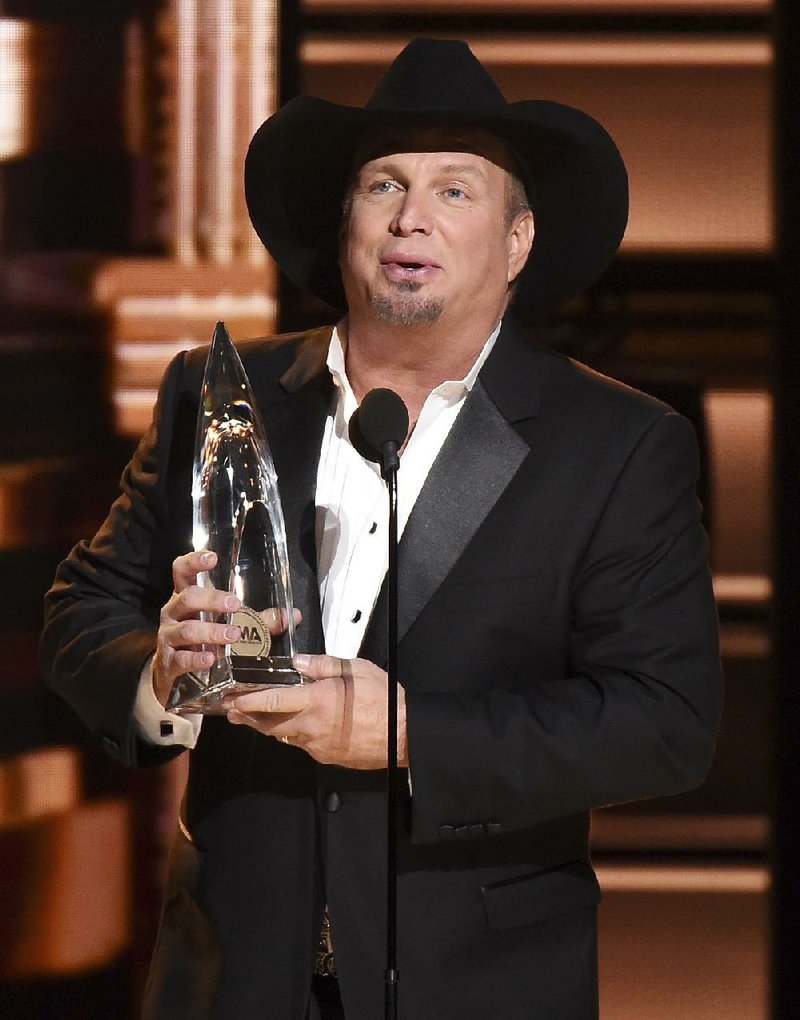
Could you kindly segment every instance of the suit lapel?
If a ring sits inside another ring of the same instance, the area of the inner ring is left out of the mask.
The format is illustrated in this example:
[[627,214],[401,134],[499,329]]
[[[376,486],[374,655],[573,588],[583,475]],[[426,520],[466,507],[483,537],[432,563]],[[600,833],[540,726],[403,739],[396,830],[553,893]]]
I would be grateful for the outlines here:
[[[401,640],[450,571],[515,475],[530,448],[509,422],[536,416],[540,402],[534,365],[539,361],[535,351],[510,325],[505,326],[437,457],[410,516],[398,549],[399,599],[398,633]],[[383,665],[386,661],[386,588],[385,581],[361,648],[361,655]],[[402,468],[397,483],[402,486]]]
[[293,602],[304,613],[298,640],[301,650],[313,653],[324,651],[318,586],[315,526],[315,495],[317,468],[325,421],[332,396],[331,380],[324,368],[330,334],[328,329],[313,331],[300,346],[297,359],[280,381],[286,396],[264,409],[264,417],[278,477],[281,502],[286,526]]
[[[508,320],[454,424],[426,480],[405,529],[399,551],[399,635],[402,639],[453,567],[518,470],[530,448],[511,424],[537,415],[545,360]],[[324,425],[332,397],[332,382],[324,369],[331,329],[313,330],[300,345],[296,360],[280,381],[286,396],[262,408],[276,466],[286,526],[294,603],[303,610],[300,643],[304,651],[316,652],[324,650],[316,565],[315,496],[317,468]],[[377,663],[386,662],[386,587],[384,582],[359,654]]]

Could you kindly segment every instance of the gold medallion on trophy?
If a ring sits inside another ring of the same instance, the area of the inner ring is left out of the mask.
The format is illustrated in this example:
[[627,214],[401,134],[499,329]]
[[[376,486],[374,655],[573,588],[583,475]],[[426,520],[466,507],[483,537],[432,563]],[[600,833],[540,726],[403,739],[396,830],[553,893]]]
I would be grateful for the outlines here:
[[243,605],[239,610],[232,614],[231,624],[240,628],[240,638],[235,642],[231,643],[230,648],[232,654],[253,657],[259,657],[268,655],[271,647],[271,635],[260,614]]

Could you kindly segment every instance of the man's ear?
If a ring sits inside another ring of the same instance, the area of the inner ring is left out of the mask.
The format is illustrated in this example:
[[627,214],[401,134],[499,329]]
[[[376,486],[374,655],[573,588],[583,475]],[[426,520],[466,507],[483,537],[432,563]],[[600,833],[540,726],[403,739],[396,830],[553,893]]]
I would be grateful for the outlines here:
[[511,283],[520,273],[526,262],[534,242],[535,230],[533,215],[530,210],[524,210],[517,217],[509,232],[507,245],[508,255],[508,282]]

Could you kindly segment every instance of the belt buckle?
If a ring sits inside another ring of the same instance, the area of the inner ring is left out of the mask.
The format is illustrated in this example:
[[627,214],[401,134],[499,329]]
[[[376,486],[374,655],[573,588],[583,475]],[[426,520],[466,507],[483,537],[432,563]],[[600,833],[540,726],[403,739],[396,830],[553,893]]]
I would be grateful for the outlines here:
[[336,978],[336,965],[334,957],[330,917],[327,905],[323,910],[322,923],[314,962],[313,973],[319,977]]

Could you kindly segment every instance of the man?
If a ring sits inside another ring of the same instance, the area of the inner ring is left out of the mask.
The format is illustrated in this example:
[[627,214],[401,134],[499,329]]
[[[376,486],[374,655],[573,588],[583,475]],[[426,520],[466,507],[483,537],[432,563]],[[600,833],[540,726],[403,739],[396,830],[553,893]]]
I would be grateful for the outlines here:
[[266,425],[279,477],[303,652],[296,663],[316,684],[241,696],[226,718],[176,719],[161,708],[177,675],[210,664],[200,646],[234,639],[222,623],[200,623],[200,610],[231,611],[233,596],[195,584],[211,554],[190,553],[190,472],[203,354],[181,355],[166,373],[152,427],[123,477],[123,493],[93,543],[79,545],[62,566],[50,596],[42,650],[53,680],[111,752],[130,763],[150,764],[196,743],[148,999],[150,1016],[302,1018],[320,1007],[309,987],[323,907],[328,906],[344,1016],[370,1020],[382,1015],[386,649],[384,598],[386,498],[378,473],[348,443],[347,420],[366,391],[388,385],[405,400],[413,424],[401,458],[399,765],[407,766],[399,850],[400,1016],[407,1018],[587,1018],[596,1016],[596,883],[588,858],[588,812],[599,805],[677,792],[700,782],[708,766],[721,707],[716,618],[696,497],[697,451],[690,425],[664,405],[527,342],[514,325],[507,303],[541,314],[584,288],[604,268],[619,243],[627,212],[626,172],[604,129],[580,112],[545,101],[508,104],[464,44],[417,40],[396,58],[363,111],[301,97],[260,128],[247,155],[246,182],[251,219],[266,245],[294,281],[347,310],[337,327],[241,347]]

